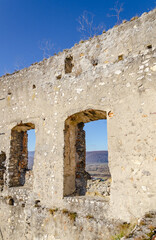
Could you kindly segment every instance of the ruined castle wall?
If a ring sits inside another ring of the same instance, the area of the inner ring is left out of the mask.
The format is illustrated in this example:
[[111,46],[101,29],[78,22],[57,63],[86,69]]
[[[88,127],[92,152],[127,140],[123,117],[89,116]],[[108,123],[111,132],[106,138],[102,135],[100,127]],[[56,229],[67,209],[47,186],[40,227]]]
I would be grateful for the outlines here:
[[[90,109],[107,112],[109,165],[112,178],[110,199],[107,204],[107,211],[101,211],[104,217],[117,219],[128,220],[135,217],[139,217],[146,212],[156,208],[156,180],[155,176],[156,168],[156,152],[155,148],[156,136],[155,132],[156,118],[156,79],[156,9],[147,14],[143,14],[139,19],[122,24],[97,37],[80,43],[69,50],[65,50],[57,55],[13,74],[4,76],[0,78],[0,148],[6,155],[6,170],[4,176],[5,185],[1,195],[1,199],[14,196],[15,200],[18,196],[24,204],[20,214],[21,221],[25,222],[29,215],[26,209],[34,206],[36,200],[40,200],[40,205],[50,209],[54,207],[61,208],[70,208],[72,202],[75,203],[74,207],[80,215],[83,215],[83,206],[79,205],[79,200],[64,198],[64,131],[66,119],[73,114]],[[12,128],[21,123],[31,123],[35,125],[36,137],[36,144],[33,171],[32,189],[26,188],[27,184],[21,187],[9,187],[9,177],[10,141]],[[8,220],[7,214],[14,214],[6,212],[0,215],[4,222],[3,232],[6,224],[11,228],[12,224]],[[33,224],[37,224],[35,218],[30,217]],[[12,205],[12,211],[18,212]],[[8,206],[3,203],[2,209]]]

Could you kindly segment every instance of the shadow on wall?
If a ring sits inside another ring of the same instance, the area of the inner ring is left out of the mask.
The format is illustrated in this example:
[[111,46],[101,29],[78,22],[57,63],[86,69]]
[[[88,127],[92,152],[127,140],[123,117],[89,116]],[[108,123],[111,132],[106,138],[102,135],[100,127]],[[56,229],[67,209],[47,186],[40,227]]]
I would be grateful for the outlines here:
[[5,152],[2,151],[0,154],[0,189],[3,189],[4,181],[4,174],[6,169],[5,166],[6,156]]

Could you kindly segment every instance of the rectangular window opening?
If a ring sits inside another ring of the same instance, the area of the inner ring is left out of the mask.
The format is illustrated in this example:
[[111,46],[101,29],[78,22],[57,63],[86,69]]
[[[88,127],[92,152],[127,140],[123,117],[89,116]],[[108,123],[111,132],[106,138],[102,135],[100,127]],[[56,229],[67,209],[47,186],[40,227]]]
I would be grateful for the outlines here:
[[12,187],[23,186],[31,180],[32,183],[31,173],[30,173],[33,168],[34,159],[35,143],[35,128],[34,124],[29,123],[25,124],[21,123],[13,128],[11,131],[10,153],[10,154],[8,170],[8,183],[9,187]]

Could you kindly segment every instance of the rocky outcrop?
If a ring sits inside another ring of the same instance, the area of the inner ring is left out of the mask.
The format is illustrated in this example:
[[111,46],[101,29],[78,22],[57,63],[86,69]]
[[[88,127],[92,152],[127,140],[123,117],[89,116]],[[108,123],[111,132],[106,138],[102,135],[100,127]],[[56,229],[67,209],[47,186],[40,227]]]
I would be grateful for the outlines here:
[[131,232],[127,236],[120,238],[123,240],[152,240],[156,239],[156,213],[155,211],[151,212],[153,211],[146,213],[143,218],[139,219],[137,224]]
[[106,197],[110,196],[110,189],[111,183],[111,179],[105,180],[106,181],[102,180],[91,180],[93,179],[87,181],[87,190],[86,195],[93,196]]

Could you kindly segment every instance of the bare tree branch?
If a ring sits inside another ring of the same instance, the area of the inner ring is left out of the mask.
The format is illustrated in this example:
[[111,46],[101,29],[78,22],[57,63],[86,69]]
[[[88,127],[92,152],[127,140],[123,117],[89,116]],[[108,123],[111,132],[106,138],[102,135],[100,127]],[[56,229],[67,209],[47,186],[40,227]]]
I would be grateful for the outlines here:
[[87,11],[84,11],[80,17],[79,15],[79,18],[77,20],[79,24],[78,30],[81,34],[81,37],[85,39],[90,37],[94,37],[92,36],[97,35],[101,33],[104,28],[103,24],[100,24],[97,26],[94,25],[94,16],[96,16],[92,13]]
[[48,58],[54,54],[55,50],[54,43],[53,43],[49,40],[42,40],[39,44],[39,48],[42,52],[43,50],[43,58]]
[[113,14],[107,14],[108,17],[116,17],[117,21],[116,24],[120,24],[121,22],[120,15],[123,10],[123,3],[120,4],[117,0],[117,2],[115,4],[114,8],[109,9],[115,13]]
[[14,65],[15,71],[17,71],[27,66],[26,62],[25,62],[24,58],[20,57],[17,57],[15,62]]

